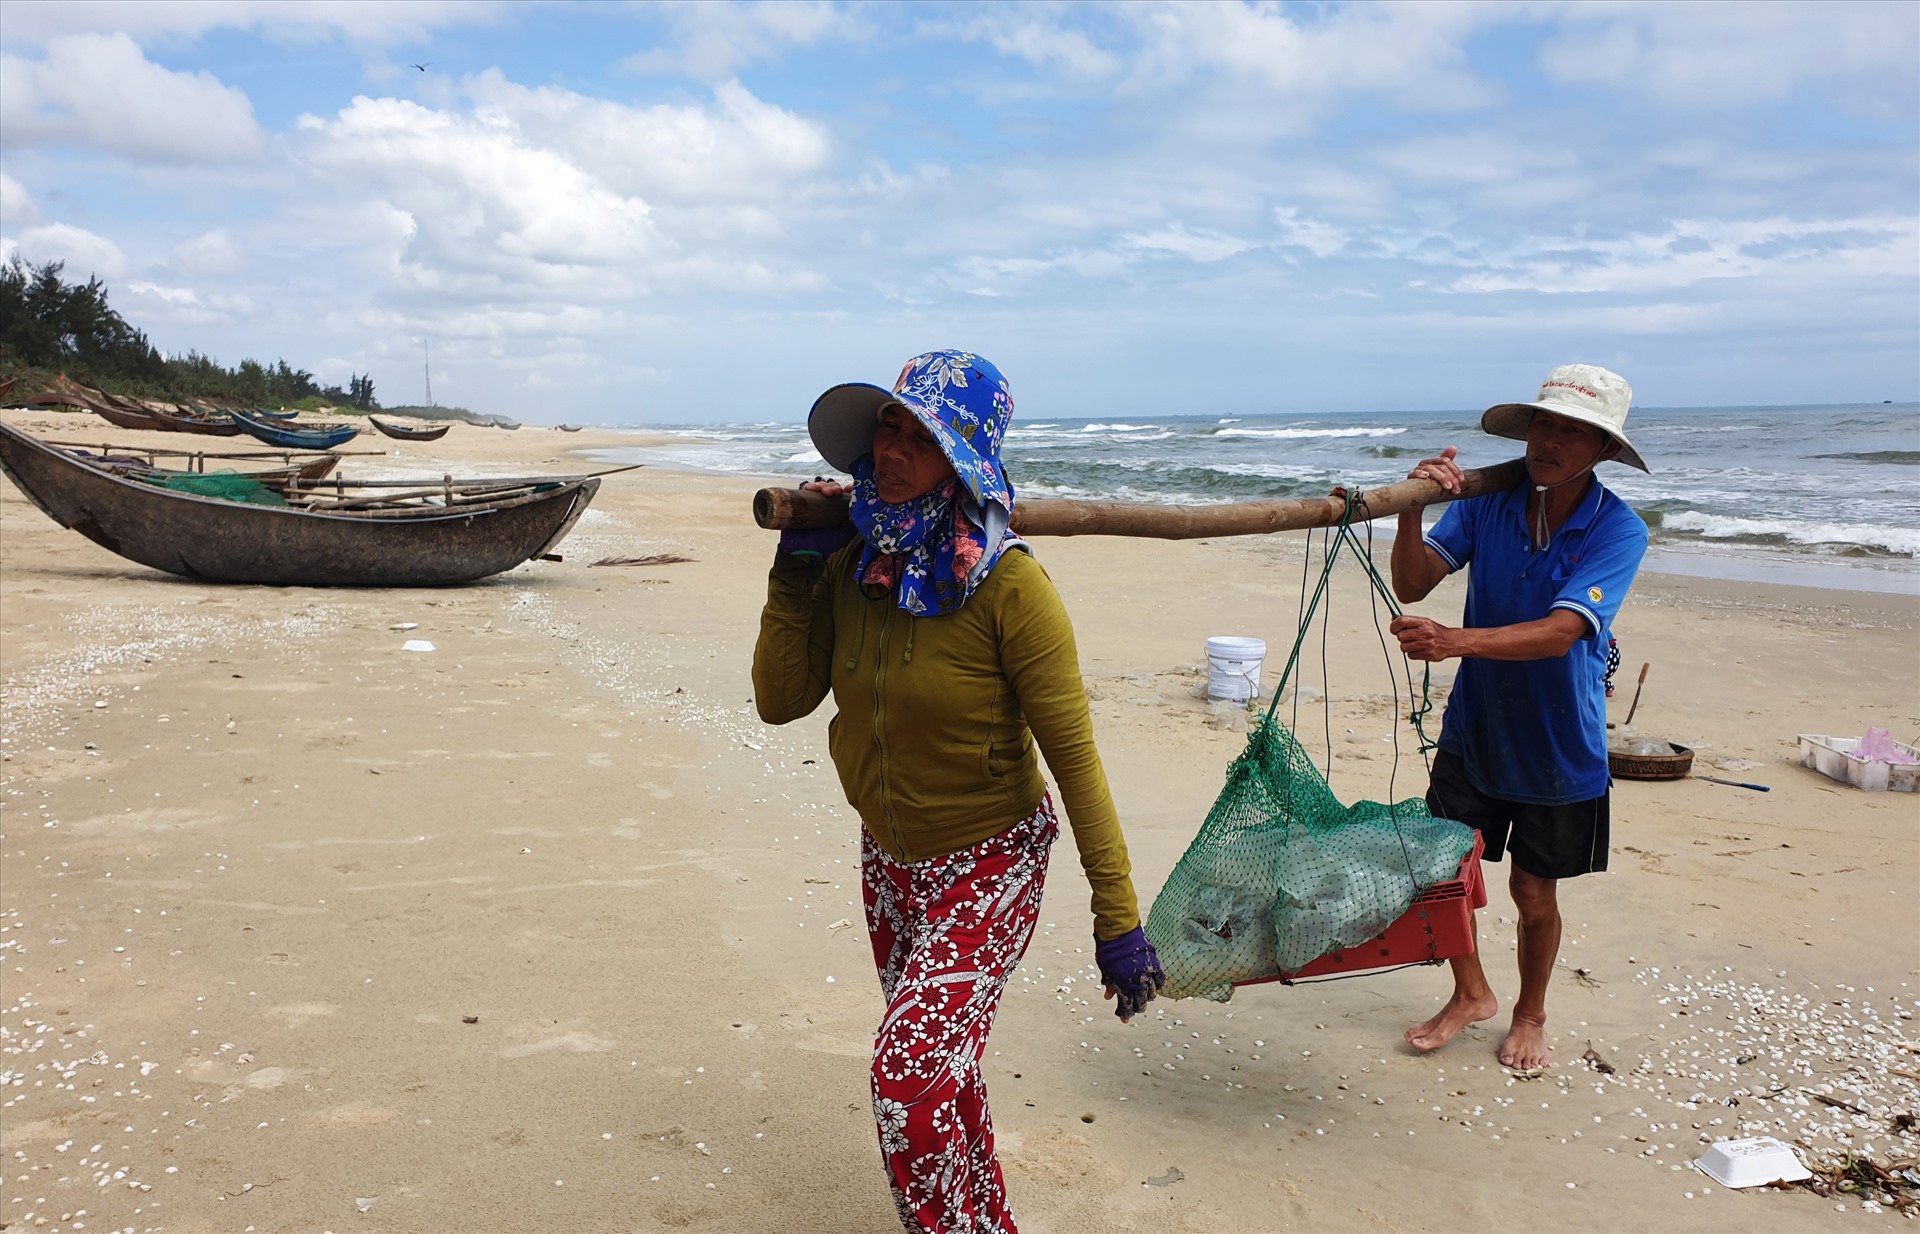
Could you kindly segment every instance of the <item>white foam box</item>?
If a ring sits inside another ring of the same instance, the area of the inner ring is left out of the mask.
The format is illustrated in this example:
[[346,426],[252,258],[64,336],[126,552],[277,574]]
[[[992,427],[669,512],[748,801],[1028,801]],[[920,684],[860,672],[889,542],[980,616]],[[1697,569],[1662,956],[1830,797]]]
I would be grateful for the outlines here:
[[[1920,792],[1920,764],[1897,764],[1861,758],[1855,752],[1860,743],[1860,739],[1808,734],[1799,734],[1801,763],[1834,780],[1849,783],[1866,791]],[[1920,760],[1920,748],[1894,741],[1895,748],[1911,757]]]
[[1698,1170],[1723,1185],[1732,1188],[1743,1188],[1763,1185],[1777,1181],[1794,1182],[1811,1177],[1811,1173],[1800,1161],[1791,1147],[1771,1136],[1724,1140],[1714,1143],[1694,1164]]

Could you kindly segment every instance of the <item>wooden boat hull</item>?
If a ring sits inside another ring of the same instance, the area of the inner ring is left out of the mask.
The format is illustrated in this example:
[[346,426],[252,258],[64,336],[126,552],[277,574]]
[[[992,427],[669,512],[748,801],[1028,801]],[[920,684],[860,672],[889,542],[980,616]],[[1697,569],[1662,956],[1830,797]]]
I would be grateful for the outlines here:
[[451,423],[427,428],[415,428],[387,423],[369,414],[368,420],[378,432],[390,438],[413,441],[433,441],[445,436],[450,431]]
[[184,415],[163,411],[156,408],[150,413],[165,425],[178,431],[203,435],[220,436],[237,436],[242,432],[241,427],[231,419],[221,420],[195,415]]
[[542,554],[566,535],[598,491],[597,477],[557,477],[553,488],[439,514],[388,517],[378,513],[331,514],[218,500],[171,492],[93,468],[0,422],[0,469],[45,514],[122,557],[166,572],[203,581],[289,586],[417,587],[462,584],[505,571]]
[[88,408],[94,413],[117,427],[133,430],[156,431],[176,431],[173,425],[164,422],[150,413],[109,406],[105,404],[94,403]]
[[237,432],[242,431],[266,443],[284,448],[308,450],[327,450],[343,444],[359,434],[360,429],[351,425],[331,426],[325,429],[297,429],[275,424],[266,423],[241,413],[231,413]]

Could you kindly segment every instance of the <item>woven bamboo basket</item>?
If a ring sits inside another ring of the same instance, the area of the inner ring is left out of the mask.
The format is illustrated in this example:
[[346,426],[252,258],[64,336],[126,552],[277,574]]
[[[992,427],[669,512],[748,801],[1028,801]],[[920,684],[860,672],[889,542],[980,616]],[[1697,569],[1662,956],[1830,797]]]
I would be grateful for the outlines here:
[[1634,755],[1609,750],[1608,763],[1611,774],[1616,778],[1623,779],[1652,781],[1682,779],[1689,774],[1694,756],[1693,749],[1670,742],[1675,753],[1668,755]]

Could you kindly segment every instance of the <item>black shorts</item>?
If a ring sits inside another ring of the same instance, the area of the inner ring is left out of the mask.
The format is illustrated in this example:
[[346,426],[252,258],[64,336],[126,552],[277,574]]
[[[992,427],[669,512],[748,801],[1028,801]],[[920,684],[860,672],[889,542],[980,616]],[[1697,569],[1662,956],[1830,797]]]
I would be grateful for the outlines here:
[[1510,850],[1517,867],[1540,878],[1561,879],[1606,870],[1608,861],[1610,810],[1608,794],[1591,800],[1559,805],[1536,805],[1485,796],[1469,782],[1461,759],[1445,750],[1435,750],[1426,802],[1433,815],[1463,822],[1480,832],[1485,844],[1484,859],[1497,862]]

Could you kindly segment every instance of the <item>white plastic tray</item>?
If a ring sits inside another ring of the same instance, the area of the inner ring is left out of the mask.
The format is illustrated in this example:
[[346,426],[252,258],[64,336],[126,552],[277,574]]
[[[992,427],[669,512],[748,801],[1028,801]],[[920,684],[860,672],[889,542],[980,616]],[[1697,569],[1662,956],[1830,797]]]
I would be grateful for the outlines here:
[[1744,1188],[1780,1181],[1793,1182],[1811,1177],[1811,1173],[1801,1162],[1790,1146],[1772,1137],[1752,1137],[1719,1141],[1710,1146],[1694,1164],[1702,1173],[1729,1188]]
[[[1855,752],[1860,739],[1808,734],[1799,734],[1801,763],[1835,780],[1851,784],[1866,791],[1920,792],[1920,764],[1896,764],[1860,758]],[[1896,748],[1913,758],[1920,759],[1920,749],[1895,741]]]

